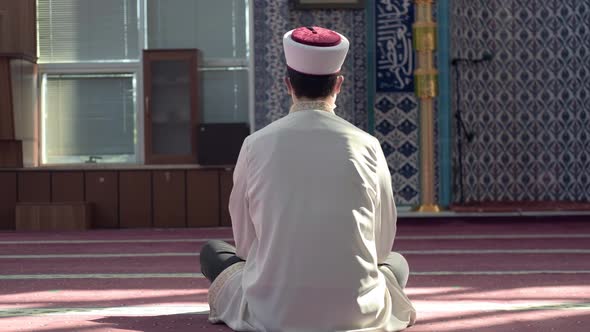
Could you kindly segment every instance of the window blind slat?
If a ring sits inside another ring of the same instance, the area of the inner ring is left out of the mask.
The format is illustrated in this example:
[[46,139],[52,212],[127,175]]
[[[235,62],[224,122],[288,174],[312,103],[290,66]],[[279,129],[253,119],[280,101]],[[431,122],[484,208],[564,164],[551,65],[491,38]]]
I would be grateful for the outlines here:
[[60,162],[69,157],[82,157],[92,155],[104,156],[115,155],[134,155],[135,141],[135,124],[134,119],[135,113],[133,85],[133,77],[108,76],[98,77],[91,75],[86,76],[48,75],[46,83],[46,105],[44,117],[47,161],[51,163]]
[[41,63],[134,60],[139,59],[139,41],[137,0],[38,0],[37,8],[39,59]]
[[205,60],[219,58],[245,59],[248,55],[247,34],[247,0],[224,0],[206,1],[184,0],[147,0],[148,48],[197,48],[202,51]]

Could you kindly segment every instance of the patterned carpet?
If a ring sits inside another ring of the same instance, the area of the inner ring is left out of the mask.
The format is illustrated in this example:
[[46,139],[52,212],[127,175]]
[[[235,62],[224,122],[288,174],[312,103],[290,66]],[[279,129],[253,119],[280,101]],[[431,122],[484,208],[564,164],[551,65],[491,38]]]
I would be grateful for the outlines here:
[[[108,230],[68,233],[0,233],[0,331],[230,331],[226,326],[207,324],[207,282],[199,272],[198,251],[206,239],[215,238],[230,239],[230,229],[179,229],[175,230]],[[590,284],[586,281],[590,275],[590,222],[526,222],[515,220],[511,223],[480,223],[431,219],[400,223],[394,249],[403,253],[409,261],[412,272],[407,290],[418,311],[418,324],[407,330],[412,332],[523,331],[586,331],[590,321]]]

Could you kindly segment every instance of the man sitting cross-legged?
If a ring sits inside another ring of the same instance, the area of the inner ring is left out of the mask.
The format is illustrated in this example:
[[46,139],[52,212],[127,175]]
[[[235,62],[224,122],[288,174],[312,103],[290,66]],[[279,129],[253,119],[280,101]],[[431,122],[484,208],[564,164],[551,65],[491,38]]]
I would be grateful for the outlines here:
[[211,241],[203,247],[200,258],[202,272],[212,283],[209,293],[210,322],[221,322],[238,331],[400,331],[415,322],[415,310],[403,290],[409,275],[408,262],[400,255],[391,251],[396,229],[396,212],[387,162],[377,139],[357,128],[334,113],[335,102],[343,81],[340,71],[349,47],[348,39],[336,32],[317,27],[303,27],[285,33],[283,44],[288,70],[286,85],[293,101],[289,114],[251,135],[244,141],[234,173],[234,184],[229,205],[236,248],[219,241]]

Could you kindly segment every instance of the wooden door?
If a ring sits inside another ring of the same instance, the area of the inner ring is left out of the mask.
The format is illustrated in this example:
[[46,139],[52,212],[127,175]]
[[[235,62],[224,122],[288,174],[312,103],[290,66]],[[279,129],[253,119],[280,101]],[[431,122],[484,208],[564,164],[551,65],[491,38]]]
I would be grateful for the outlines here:
[[118,178],[116,172],[89,171],[85,173],[85,200],[91,204],[93,218],[92,223],[93,228],[119,228],[118,205]]
[[187,173],[187,218],[188,227],[212,227],[219,226],[220,222],[220,204],[219,175],[217,170],[189,170]]
[[198,76],[199,54],[197,49],[190,50],[147,50],[143,52],[144,70],[144,89],[145,149],[146,163],[151,164],[182,163],[197,163],[197,128],[199,120],[199,81]]
[[170,171],[164,170],[162,171],[155,171],[152,173],[153,179],[153,193],[154,227],[160,227],[164,228],[173,227],[186,227],[187,222],[186,217],[186,179],[184,171]]
[[152,227],[152,194],[151,173],[148,171],[123,171],[119,173],[119,204],[120,228],[147,228]]

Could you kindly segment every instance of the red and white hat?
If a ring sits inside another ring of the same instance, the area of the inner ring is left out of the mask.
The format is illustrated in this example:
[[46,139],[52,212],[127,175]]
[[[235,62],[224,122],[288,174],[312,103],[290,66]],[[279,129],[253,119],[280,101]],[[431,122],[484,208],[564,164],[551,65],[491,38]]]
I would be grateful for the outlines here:
[[336,32],[325,28],[317,27],[300,27],[286,33],[283,38],[283,44],[287,65],[290,68],[301,73],[313,75],[326,75],[338,73],[342,66],[349,48],[349,42],[347,38]]

